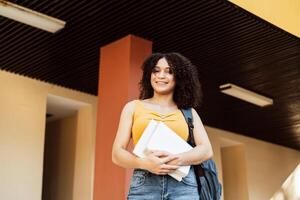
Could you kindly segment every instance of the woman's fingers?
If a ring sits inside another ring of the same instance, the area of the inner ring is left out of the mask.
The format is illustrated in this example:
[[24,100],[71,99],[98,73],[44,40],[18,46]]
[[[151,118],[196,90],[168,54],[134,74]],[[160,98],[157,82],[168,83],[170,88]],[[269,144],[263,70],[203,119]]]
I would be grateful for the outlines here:
[[158,173],[160,175],[165,175],[169,173],[174,172],[177,168],[178,170],[178,166],[163,164],[161,167],[161,168]]
[[171,154],[165,151],[164,151],[155,150],[151,152],[154,156],[159,157],[166,157],[170,155]]
[[171,172],[160,172],[156,174],[159,175],[169,175],[167,174]]
[[161,159],[162,164],[163,163],[167,163],[178,158],[177,156],[173,155],[169,155],[169,156],[162,158]]
[[152,173],[154,173],[158,175],[167,175],[169,173],[173,172],[180,167],[175,165],[161,164],[159,167],[152,171]]
[[152,153],[148,155],[145,161],[147,162],[147,170],[155,174],[161,175],[165,175],[179,168],[179,165],[173,164],[175,165],[167,164],[167,163],[171,161],[177,161],[175,160],[179,157],[176,155],[171,155],[167,152],[161,151],[153,151],[155,152],[150,152]]
[[179,168],[179,166],[173,165],[163,164],[162,166],[161,164],[161,169],[164,170],[175,170]]

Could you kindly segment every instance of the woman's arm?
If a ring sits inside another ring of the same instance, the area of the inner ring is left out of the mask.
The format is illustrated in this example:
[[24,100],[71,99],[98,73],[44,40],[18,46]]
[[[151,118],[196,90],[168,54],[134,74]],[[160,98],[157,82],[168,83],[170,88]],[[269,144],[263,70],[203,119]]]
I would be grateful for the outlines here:
[[178,157],[178,158],[168,163],[168,164],[173,165],[194,165],[199,164],[209,159],[213,156],[213,152],[211,144],[207,135],[206,131],[200,118],[196,111],[192,108],[193,121],[194,127],[193,132],[194,138],[196,145],[193,149],[187,152],[175,155]]
[[122,111],[120,119],[119,124],[118,130],[115,138],[112,150],[112,161],[116,164],[122,167],[127,168],[136,168],[145,169],[153,173],[158,174],[166,174],[178,168],[178,166],[176,166],[165,164],[166,163],[177,158],[173,155],[168,154],[165,152],[157,151],[153,152],[143,159],[139,158],[135,156],[127,150],[127,148],[131,138],[131,129],[133,121],[133,117],[135,102],[131,101],[125,105]]

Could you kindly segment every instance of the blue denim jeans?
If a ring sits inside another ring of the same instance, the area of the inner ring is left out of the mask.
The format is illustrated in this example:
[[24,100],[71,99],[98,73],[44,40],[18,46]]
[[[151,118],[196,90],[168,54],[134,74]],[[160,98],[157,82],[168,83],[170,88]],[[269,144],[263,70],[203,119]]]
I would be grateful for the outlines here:
[[170,176],[166,175],[156,175],[144,170],[138,169],[134,170],[127,199],[130,200],[199,200],[199,197],[197,188],[197,184],[195,174],[193,168],[191,168],[188,175],[180,182],[176,180]]

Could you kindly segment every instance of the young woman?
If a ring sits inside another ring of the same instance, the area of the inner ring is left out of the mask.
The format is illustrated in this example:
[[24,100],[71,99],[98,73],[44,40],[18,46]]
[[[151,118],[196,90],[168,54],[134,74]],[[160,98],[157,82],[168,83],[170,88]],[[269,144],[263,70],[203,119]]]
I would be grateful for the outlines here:
[[192,113],[194,121],[194,128],[193,132],[196,145],[192,150],[181,154],[173,155],[167,152],[157,151],[152,151],[147,157],[142,159],[137,157],[127,150],[130,139],[136,144],[147,125],[151,119],[162,121],[177,134],[182,138],[187,141],[189,133],[188,126],[180,109],[183,108],[191,108],[199,106],[201,99],[201,89],[196,68],[188,59],[177,53],[154,53],[143,63],[143,76],[140,83],[141,87],[140,99],[129,102],[124,107],[120,119],[119,126],[113,146],[112,157],[113,162],[123,168],[135,168],[132,178],[128,196],[128,200],[190,200],[199,200],[196,178],[192,167],[187,176],[180,182],[169,176],[167,174],[174,171],[180,166],[198,164],[212,157],[213,154],[211,145],[199,116],[193,108]]

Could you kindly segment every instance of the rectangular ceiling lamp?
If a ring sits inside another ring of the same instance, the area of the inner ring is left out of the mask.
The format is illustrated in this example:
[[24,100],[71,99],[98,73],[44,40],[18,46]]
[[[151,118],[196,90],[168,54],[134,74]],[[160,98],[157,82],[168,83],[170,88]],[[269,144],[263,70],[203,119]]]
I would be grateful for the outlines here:
[[225,83],[227,84],[224,84],[219,87],[221,92],[229,95],[240,99],[248,102],[262,107],[274,104],[272,99],[261,95],[256,93],[240,87],[236,85],[229,83]]
[[35,11],[9,2],[8,1],[0,0],[0,15],[31,26],[50,32],[54,33],[65,27],[66,22],[52,17]]

